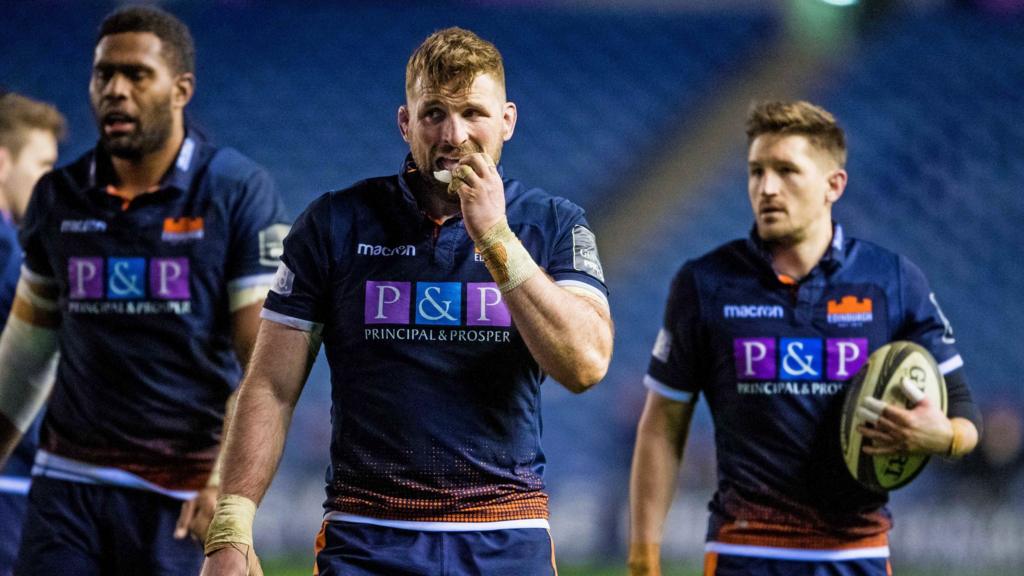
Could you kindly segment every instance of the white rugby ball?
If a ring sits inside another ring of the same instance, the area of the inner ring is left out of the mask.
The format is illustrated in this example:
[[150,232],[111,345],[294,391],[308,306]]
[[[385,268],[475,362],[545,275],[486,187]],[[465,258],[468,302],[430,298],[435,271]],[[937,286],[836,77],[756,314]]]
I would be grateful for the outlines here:
[[875,492],[887,492],[904,486],[914,479],[928,462],[930,456],[901,454],[871,456],[861,451],[865,440],[857,428],[865,421],[858,413],[858,408],[865,397],[872,397],[889,405],[912,408],[916,403],[903,388],[904,381],[918,390],[914,395],[927,397],[945,413],[947,409],[947,394],[945,382],[932,355],[920,345],[907,341],[894,341],[872,352],[867,362],[848,384],[840,426],[842,454],[848,470],[862,485]]

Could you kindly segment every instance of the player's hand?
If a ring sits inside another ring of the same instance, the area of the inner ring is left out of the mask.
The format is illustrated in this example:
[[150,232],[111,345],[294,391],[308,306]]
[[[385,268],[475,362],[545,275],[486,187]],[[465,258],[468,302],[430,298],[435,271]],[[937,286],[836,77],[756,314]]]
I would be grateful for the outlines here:
[[242,547],[226,547],[211,553],[204,562],[200,576],[263,576],[263,572],[258,558],[251,547],[244,546]]
[[208,486],[200,490],[194,498],[184,503],[175,527],[174,538],[180,540],[190,535],[200,542],[204,542],[215,510],[219,489],[215,487]]
[[872,442],[863,446],[864,453],[871,455],[906,454],[946,454],[949,449],[953,436],[952,424],[945,414],[927,397],[922,399],[911,409],[890,405],[878,406],[880,414],[874,424],[863,424],[857,429]]
[[460,198],[462,216],[469,235],[475,242],[487,231],[501,220],[505,215],[505,201],[504,186],[493,159],[485,151],[468,155],[461,158],[453,173],[465,182],[457,191]]

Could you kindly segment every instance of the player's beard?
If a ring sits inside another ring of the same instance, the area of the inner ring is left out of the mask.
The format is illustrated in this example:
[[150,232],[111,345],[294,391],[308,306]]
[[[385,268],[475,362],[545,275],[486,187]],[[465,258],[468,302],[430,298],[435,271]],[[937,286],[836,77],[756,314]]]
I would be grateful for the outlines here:
[[137,117],[135,129],[130,134],[123,134],[111,137],[107,135],[101,121],[99,126],[101,143],[111,155],[125,160],[136,161],[148,155],[161,149],[167,142],[171,135],[173,124],[173,117],[171,95],[164,101],[155,103],[151,109]]
[[[434,176],[434,172],[444,168],[435,162],[442,157],[457,156],[461,158],[474,153],[479,153],[484,151],[481,147],[472,142],[467,142],[457,149],[450,147],[443,150],[436,148],[430,151],[428,159],[419,159],[414,157],[423,185],[427,192],[448,204],[457,205],[461,202],[459,197],[448,193],[448,183],[438,181]],[[501,150],[500,148],[492,156],[496,162],[500,158]],[[430,165],[424,166],[425,162]]]

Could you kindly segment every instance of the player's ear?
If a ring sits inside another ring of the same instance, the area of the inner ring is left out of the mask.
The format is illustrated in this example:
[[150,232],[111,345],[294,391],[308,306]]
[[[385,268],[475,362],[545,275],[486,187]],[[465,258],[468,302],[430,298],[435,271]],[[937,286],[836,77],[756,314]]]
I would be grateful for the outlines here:
[[516,104],[510,101],[505,103],[503,109],[503,140],[507,142],[512,138],[517,120],[517,109]]
[[404,141],[409,142],[409,137],[408,132],[409,128],[410,116],[409,111],[406,105],[403,105],[398,108],[397,115],[397,122]]
[[848,176],[846,171],[842,169],[837,169],[830,174],[827,180],[828,184],[828,188],[826,192],[826,199],[829,204],[833,204],[839,200],[843,194],[847,183]]
[[193,96],[195,88],[195,77],[193,73],[188,72],[184,72],[177,75],[174,80],[174,86],[172,96],[172,101],[176,108],[182,109],[186,106]]

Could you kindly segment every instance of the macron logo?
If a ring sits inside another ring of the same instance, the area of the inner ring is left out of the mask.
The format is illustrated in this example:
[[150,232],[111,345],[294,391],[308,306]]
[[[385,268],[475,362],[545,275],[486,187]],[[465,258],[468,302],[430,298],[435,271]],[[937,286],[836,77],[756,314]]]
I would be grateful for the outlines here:
[[413,245],[402,245],[394,247],[389,247],[378,245],[374,245],[359,243],[357,246],[357,254],[367,256],[416,256],[416,247]]
[[778,305],[725,305],[723,311],[724,317],[728,319],[733,318],[747,319],[748,318],[775,318],[780,319],[784,318],[784,310],[782,306]]

